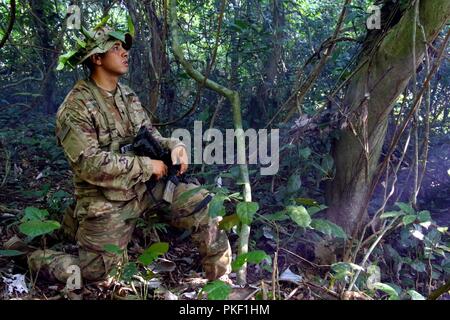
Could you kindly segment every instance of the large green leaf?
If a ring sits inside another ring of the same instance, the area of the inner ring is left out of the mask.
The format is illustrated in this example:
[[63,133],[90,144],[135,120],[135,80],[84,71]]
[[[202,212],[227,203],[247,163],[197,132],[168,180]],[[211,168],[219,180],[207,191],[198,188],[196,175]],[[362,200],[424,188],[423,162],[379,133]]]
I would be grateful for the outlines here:
[[390,296],[390,300],[398,300],[399,298],[397,291],[391,286],[387,284],[378,282],[379,283],[375,283],[373,286],[375,289],[380,290],[386,293]]
[[301,206],[287,206],[286,210],[288,214],[294,222],[295,222],[300,226],[305,228],[309,226],[311,222],[311,219],[305,207]]
[[416,219],[417,218],[416,215],[407,215],[402,218],[402,221],[405,226],[410,224],[414,222]]
[[135,275],[138,273],[138,268],[135,262],[129,262],[124,266],[122,276],[121,276],[124,281],[130,281],[133,277]]
[[259,204],[255,202],[239,202],[237,206],[237,214],[240,220],[243,224],[249,225],[252,223],[254,214],[258,211],[259,207]]
[[49,214],[47,210],[44,210],[33,207],[27,207],[25,210],[24,220],[27,221],[40,221],[45,219]]
[[207,284],[203,289],[203,291],[207,293],[208,299],[209,300],[226,300],[231,292],[231,288],[230,285],[229,285],[224,282],[220,280],[216,280],[212,282]]
[[168,251],[169,247],[168,243],[164,242],[159,242],[154,244],[153,244],[143,252],[143,253],[138,259],[141,263],[145,265],[149,265],[150,264],[160,256],[164,254]]
[[347,236],[344,230],[339,226],[335,224],[330,221],[322,219],[313,219],[311,223],[311,227],[316,230],[321,232],[329,236],[345,239],[347,238]]
[[289,219],[289,217],[286,212],[287,211],[279,211],[272,214],[270,214],[264,215],[264,218],[271,221],[283,221]]
[[257,251],[253,251],[243,254],[239,255],[236,259],[232,264],[232,268],[234,272],[240,269],[244,264],[248,262],[249,263],[257,264],[263,261],[264,260],[268,261],[270,263],[271,262],[271,258],[265,251],[261,250],[255,250]]
[[224,202],[227,198],[227,196],[220,194],[218,194],[214,196],[209,205],[209,216],[213,218],[217,217],[218,216],[224,216],[226,213],[224,205]]
[[412,300],[426,300],[425,297],[416,291],[414,290],[408,290],[407,292],[411,297]]
[[404,213],[411,215],[415,215],[415,211],[410,204],[405,203],[401,202],[396,202],[395,205],[401,209]]
[[26,235],[30,237],[34,237],[46,234],[48,234],[60,228],[60,224],[56,221],[51,220],[47,221],[41,221],[36,220],[32,221],[28,221],[23,223],[19,226],[19,230]]

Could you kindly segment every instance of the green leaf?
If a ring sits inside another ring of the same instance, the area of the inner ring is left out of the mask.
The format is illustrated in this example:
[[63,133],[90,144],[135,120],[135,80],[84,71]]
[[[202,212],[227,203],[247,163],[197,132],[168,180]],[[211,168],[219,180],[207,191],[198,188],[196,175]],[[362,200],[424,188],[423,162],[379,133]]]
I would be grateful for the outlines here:
[[309,147],[305,147],[307,148],[304,148],[299,151],[299,155],[304,159],[305,159],[305,160],[309,158],[312,152],[310,148]]
[[232,215],[226,216],[223,219],[219,224],[219,228],[222,230],[230,231],[232,228],[240,223],[240,220],[236,213]]
[[346,239],[348,237],[347,236],[344,230],[339,226],[335,224],[330,221],[322,219],[313,219],[311,223],[311,227],[316,230],[321,232],[329,236],[332,236],[338,238]]
[[134,37],[135,37],[135,29],[132,19],[130,15],[128,15],[127,23],[128,25],[128,30],[130,34]]
[[142,264],[147,265],[151,264],[152,262],[158,258],[158,256],[162,256],[164,254],[168,251],[169,247],[168,243],[164,242],[159,242],[152,245],[143,252],[143,253],[138,259]]
[[263,261],[264,260],[268,261],[270,263],[271,262],[271,258],[265,251],[261,250],[255,250],[257,251],[253,251],[243,254],[239,255],[236,259],[232,264],[232,270],[235,271],[239,270],[244,264],[248,262],[249,263],[257,264]]
[[124,281],[128,281],[132,280],[133,276],[134,276],[138,273],[138,269],[136,263],[132,262],[128,262],[124,267],[123,272],[121,277]]
[[407,293],[411,296],[412,300],[426,300],[424,296],[423,296],[419,293],[417,291],[410,289],[412,290],[408,290]]
[[97,30],[105,26],[109,20],[111,16],[109,15],[107,15],[103,17],[99,24],[97,24],[94,28],[94,30]]
[[311,216],[319,212],[328,208],[328,206],[324,205],[317,205],[319,206],[314,206],[307,209],[308,212],[310,216]]
[[339,262],[331,265],[331,269],[333,272],[334,277],[338,280],[343,280],[346,276],[350,276],[353,274],[353,270],[364,270],[363,268],[357,265],[352,263],[343,262]]
[[288,214],[294,222],[295,222],[300,226],[305,228],[309,226],[311,222],[311,219],[305,207],[301,206],[287,206],[286,210]]
[[243,224],[249,225],[252,223],[254,214],[258,211],[259,207],[259,204],[255,202],[241,202],[237,204],[237,214],[239,218]]
[[415,215],[415,211],[410,204],[400,202],[396,202],[395,205],[401,209],[404,213],[411,215]]
[[86,48],[87,43],[84,41],[75,36],[75,38],[79,47],[82,48]]
[[218,280],[216,280],[212,282],[207,284],[202,290],[202,291],[206,292],[208,296],[208,300],[226,300],[231,292],[231,286],[222,281]]
[[46,234],[48,234],[60,228],[60,224],[56,221],[51,220],[47,221],[40,221],[34,220],[36,221],[28,221],[23,223],[19,226],[19,230],[24,234],[30,237],[34,237]]
[[405,226],[410,224],[414,222],[416,219],[417,218],[416,215],[407,215],[402,218],[402,221]]
[[426,264],[421,261],[415,260],[417,261],[413,261],[410,265],[412,268],[418,272],[426,272]]
[[332,170],[334,165],[334,161],[331,155],[327,154],[322,160],[322,162],[321,166],[324,172],[330,173]]
[[103,248],[106,252],[111,253],[117,255],[121,255],[123,252],[124,251],[117,246],[118,245],[111,244],[107,244],[103,246]]
[[404,212],[400,211],[390,211],[388,212],[384,212],[384,213],[380,215],[380,219],[384,219],[388,218],[401,216],[404,215]]
[[209,216],[213,218],[217,217],[218,216],[224,216],[226,213],[225,208],[223,203],[227,198],[227,196],[220,194],[216,194],[211,201],[209,205]]
[[47,210],[43,210],[38,208],[32,207],[27,207],[25,210],[24,221],[40,221],[45,219],[49,214]]
[[264,215],[264,218],[271,221],[283,221],[289,219],[288,214],[287,216],[286,211],[278,211],[278,212],[271,214]]
[[373,285],[375,289],[380,290],[386,293],[390,296],[390,300],[398,300],[398,294],[396,290],[391,286],[390,285],[378,282]]
[[5,256],[9,257],[22,255],[26,253],[15,250],[0,250],[0,256]]
[[59,62],[57,66],[56,70],[59,71],[63,70],[65,66],[65,63],[61,62]]
[[58,71],[62,70],[71,58],[75,56],[78,52],[77,50],[72,50],[68,52],[59,56],[58,61],[58,65],[56,69]]
[[294,194],[300,190],[301,186],[301,179],[300,175],[296,174],[292,175],[291,175],[287,183],[287,192],[290,194]]
[[423,210],[425,211],[420,211],[417,216],[418,219],[421,223],[431,221],[431,215],[429,211],[427,210]]

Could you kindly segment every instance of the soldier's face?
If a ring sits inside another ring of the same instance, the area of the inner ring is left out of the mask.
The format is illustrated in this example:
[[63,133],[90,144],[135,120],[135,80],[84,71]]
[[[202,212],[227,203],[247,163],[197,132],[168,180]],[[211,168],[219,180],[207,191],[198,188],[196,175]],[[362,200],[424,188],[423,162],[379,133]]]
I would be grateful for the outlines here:
[[105,54],[101,59],[101,64],[104,70],[112,74],[120,76],[128,72],[129,67],[128,62],[128,51],[123,48],[121,41],[117,41],[111,49],[105,53]]

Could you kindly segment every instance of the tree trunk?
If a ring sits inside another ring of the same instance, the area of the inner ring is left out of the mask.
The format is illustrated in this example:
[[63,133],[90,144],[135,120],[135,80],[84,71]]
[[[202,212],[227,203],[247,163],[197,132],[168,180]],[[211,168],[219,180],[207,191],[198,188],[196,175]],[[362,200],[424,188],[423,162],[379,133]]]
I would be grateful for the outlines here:
[[52,15],[44,10],[44,1],[31,0],[30,4],[32,11],[32,16],[33,24],[35,28],[37,36],[37,41],[36,45],[41,48],[41,56],[44,66],[44,72],[45,76],[40,88],[40,96],[33,101],[32,107],[41,106],[43,111],[50,114],[56,111],[57,107],[55,100],[56,79],[55,66],[57,59],[56,46],[54,43],[59,39],[53,39],[53,35],[49,30],[49,26],[54,25],[55,21],[53,11]]
[[[257,114],[262,114],[266,117],[269,109],[267,103],[271,100],[270,96],[270,92],[276,82],[279,75],[278,66],[282,57],[283,50],[282,41],[284,37],[285,16],[282,2],[278,0],[272,0],[272,15],[271,28],[273,31],[271,39],[271,44],[272,48],[270,53],[268,54],[264,64],[263,77],[263,81],[258,85],[254,99],[252,99],[248,109],[249,119],[249,125],[253,128],[260,127],[262,123],[258,123],[257,118],[252,115]],[[264,28],[269,29],[268,25]]]
[[[417,31],[415,40],[416,54],[416,60],[413,65],[413,27],[415,18],[414,11],[414,6],[410,6],[403,14],[400,20],[393,26],[389,30],[375,47],[371,54],[366,49],[360,59],[360,68],[354,75],[347,88],[343,104],[344,109],[350,114],[346,128],[341,131],[340,138],[333,144],[333,153],[336,169],[336,175],[333,181],[327,185],[328,218],[343,227],[349,234],[353,234],[360,229],[367,217],[366,206],[366,200],[379,160],[387,129],[388,117],[396,101],[405,88],[414,73],[418,64],[423,60],[426,47],[421,32]],[[432,42],[438,35],[450,16],[450,0],[420,0],[419,22],[423,25],[428,43]],[[356,136],[352,131],[351,126],[356,130]]]

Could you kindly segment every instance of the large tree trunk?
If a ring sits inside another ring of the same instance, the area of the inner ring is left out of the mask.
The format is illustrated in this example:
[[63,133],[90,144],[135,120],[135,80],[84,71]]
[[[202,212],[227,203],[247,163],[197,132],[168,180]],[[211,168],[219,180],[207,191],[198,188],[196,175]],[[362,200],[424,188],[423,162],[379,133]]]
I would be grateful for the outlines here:
[[280,62],[283,56],[283,48],[282,41],[284,37],[285,15],[282,1],[276,0],[272,0],[272,17],[271,26],[267,23],[264,22],[263,25],[266,30],[272,29],[273,31],[271,38],[271,50],[264,61],[263,78],[256,90],[255,96],[250,101],[248,111],[249,126],[252,128],[259,128],[262,124],[260,118],[252,116],[256,114],[267,116],[269,107],[268,103],[274,103],[274,99],[269,96],[280,74],[278,68]]
[[[379,161],[381,150],[385,139],[388,117],[396,101],[407,85],[416,69],[413,64],[413,51],[414,43],[413,38],[415,14],[414,6],[410,6],[403,14],[398,22],[393,25],[379,43],[373,47],[372,56],[366,45],[363,53],[360,57],[360,65],[365,60],[369,60],[356,73],[348,85],[343,104],[345,110],[350,110],[350,119],[357,135],[352,132],[350,124],[342,130],[339,140],[334,143],[333,152],[336,168],[336,175],[333,181],[327,186],[328,218],[341,226],[351,235],[358,230],[367,217],[367,212],[360,209],[365,207],[366,198]],[[420,23],[424,26],[427,42],[431,43],[437,36],[450,16],[450,0],[420,0]],[[416,49],[416,66],[424,59],[425,47],[421,30],[417,25],[415,45]],[[367,152],[362,148],[365,143]]]

